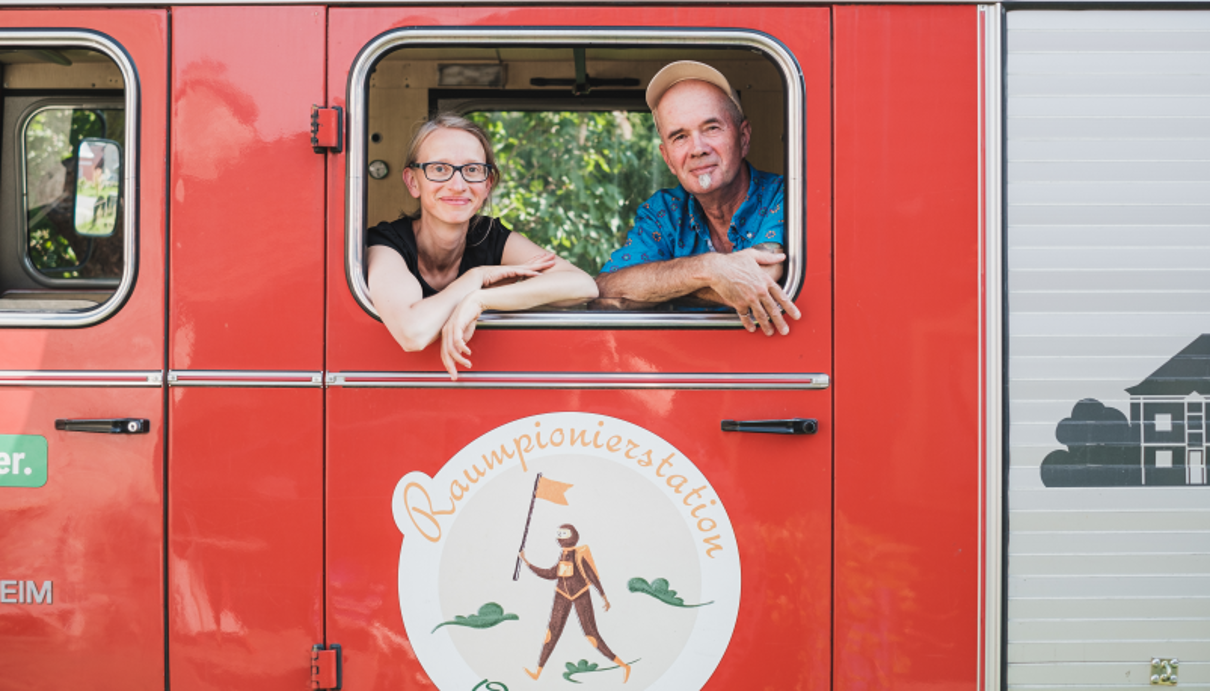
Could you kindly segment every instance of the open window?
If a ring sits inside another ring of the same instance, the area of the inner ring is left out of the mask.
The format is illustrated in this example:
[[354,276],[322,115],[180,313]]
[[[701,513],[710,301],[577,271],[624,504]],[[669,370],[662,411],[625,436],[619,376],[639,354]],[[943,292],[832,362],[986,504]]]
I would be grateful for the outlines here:
[[[787,265],[782,284],[792,297],[799,291],[804,263],[804,92],[799,66],[782,44],[761,33],[740,31],[576,30],[394,30],[364,48],[350,74],[346,269],[350,287],[362,307],[376,316],[365,285],[364,232],[368,226],[395,219],[417,208],[398,175],[414,128],[438,111],[458,111],[483,125],[492,138],[503,177],[494,190],[489,214],[594,275],[625,240],[639,205],[659,189],[677,185],[658,152],[658,136],[643,96],[649,79],[668,62],[688,59],[708,63],[723,72],[739,93],[754,134],[748,161],[759,170],[784,175]],[[678,311],[674,306],[639,312],[607,311],[589,308],[485,315],[484,322],[522,326],[700,326],[740,324],[734,314],[725,310]]]
[[133,193],[136,178],[137,82],[125,52],[106,38],[86,31],[0,31],[0,69],[3,73],[0,145],[0,325],[29,326],[85,326],[106,319],[122,305],[133,286],[137,261]]

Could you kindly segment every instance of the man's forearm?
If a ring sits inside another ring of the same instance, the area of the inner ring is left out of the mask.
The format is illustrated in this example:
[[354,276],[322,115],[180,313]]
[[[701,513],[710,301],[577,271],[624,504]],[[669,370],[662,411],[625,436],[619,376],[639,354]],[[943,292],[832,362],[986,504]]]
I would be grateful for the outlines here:
[[[696,290],[691,293],[692,297],[709,302],[725,306],[728,304],[713,287],[708,286]],[[761,268],[773,281],[778,282],[782,278],[784,267],[784,263],[762,265]]]
[[646,301],[664,301],[691,294],[699,298],[727,306],[735,310],[747,330],[753,331],[758,328],[767,335],[790,332],[782,313],[794,319],[800,318],[801,313],[776,282],[783,272],[784,253],[755,248],[750,248],[725,255],[711,252],[691,257],[641,265],[596,277],[601,297],[615,300]]
[[647,303],[658,303],[693,293],[710,285],[712,276],[710,266],[714,252],[699,255],[631,266],[614,272],[600,274],[596,279],[601,298],[618,298]]

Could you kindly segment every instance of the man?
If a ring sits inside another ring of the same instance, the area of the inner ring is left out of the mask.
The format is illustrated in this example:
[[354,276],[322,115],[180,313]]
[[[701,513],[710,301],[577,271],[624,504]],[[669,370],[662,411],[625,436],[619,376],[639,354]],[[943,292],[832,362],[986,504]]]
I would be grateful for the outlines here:
[[578,544],[579,534],[573,525],[564,524],[557,530],[556,537],[561,549],[560,561],[550,568],[536,567],[526,560],[523,549],[518,555],[536,575],[544,579],[557,581],[556,592],[548,626],[536,670],[532,672],[525,667],[525,672],[534,680],[538,679],[561,636],[571,610],[575,609],[582,630],[590,645],[624,670],[623,684],[628,680],[632,667],[615,655],[601,637],[597,627],[593,610],[590,588],[595,587],[603,599],[605,612],[611,607],[606,596],[588,546]]
[[777,283],[783,271],[783,178],[756,170],[746,160],[752,131],[737,97],[724,76],[709,65],[684,60],[665,66],[651,81],[645,94],[661,138],[660,153],[680,184],[676,189],[661,190],[641,206],[625,245],[614,252],[597,279],[600,297],[647,303],[661,302],[685,295],[735,308],[748,332],[759,327],[767,336],[790,331],[783,314],[799,320],[801,314]]

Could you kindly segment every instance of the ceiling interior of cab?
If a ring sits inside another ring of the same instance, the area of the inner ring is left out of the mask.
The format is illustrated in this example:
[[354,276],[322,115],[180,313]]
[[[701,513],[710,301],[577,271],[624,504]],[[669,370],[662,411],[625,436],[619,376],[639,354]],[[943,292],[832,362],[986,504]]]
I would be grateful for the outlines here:
[[[519,46],[505,47],[479,47],[459,46],[455,47],[406,47],[395,51],[385,57],[384,61],[436,61],[447,60],[470,61],[526,62],[569,62],[574,60],[572,47]],[[687,49],[700,54],[708,54],[710,60],[727,61],[751,60],[761,54],[749,49],[727,48],[699,48],[681,45],[676,47],[649,46],[598,48],[589,46],[585,51],[587,61],[632,62],[661,61],[668,62],[685,58]]]
[[101,63],[110,62],[109,58],[92,50],[76,48],[63,48],[45,47],[43,48],[0,48],[0,63],[7,64],[54,64],[64,66],[85,63]]

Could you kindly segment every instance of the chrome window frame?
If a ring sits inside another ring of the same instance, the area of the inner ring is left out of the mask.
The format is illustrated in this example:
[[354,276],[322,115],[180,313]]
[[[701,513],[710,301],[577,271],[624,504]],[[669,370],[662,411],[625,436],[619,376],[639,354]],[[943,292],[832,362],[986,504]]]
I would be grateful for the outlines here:
[[[346,156],[345,272],[348,286],[356,302],[375,319],[380,319],[368,296],[365,260],[364,235],[367,228],[365,214],[367,103],[370,70],[388,52],[411,44],[492,45],[557,45],[622,46],[647,45],[712,48],[748,48],[765,54],[780,71],[786,86],[785,111],[786,116],[785,217],[787,259],[785,293],[796,299],[802,286],[805,269],[805,141],[806,129],[804,81],[799,63],[785,45],[767,33],[738,29],[648,29],[605,27],[579,29],[560,27],[536,28],[499,27],[495,28],[412,28],[393,30],[380,35],[361,49],[349,72],[347,99],[349,145]],[[480,326],[599,328],[664,328],[743,327],[737,315],[732,313],[616,312],[563,310],[483,314]]]
[[[120,309],[133,291],[138,271],[138,205],[139,85],[137,72],[129,55],[115,40],[98,32],[78,29],[0,29],[0,45],[16,47],[68,47],[89,49],[106,56],[116,64],[123,77],[123,104],[126,118],[122,176],[124,212],[123,272],[112,295],[92,309],[51,312],[0,311],[0,327],[39,327],[74,328],[91,326],[106,320]],[[24,141],[16,143],[20,155],[24,156]],[[24,171],[24,164],[19,163],[20,171]],[[19,188],[24,190],[24,181]]]

